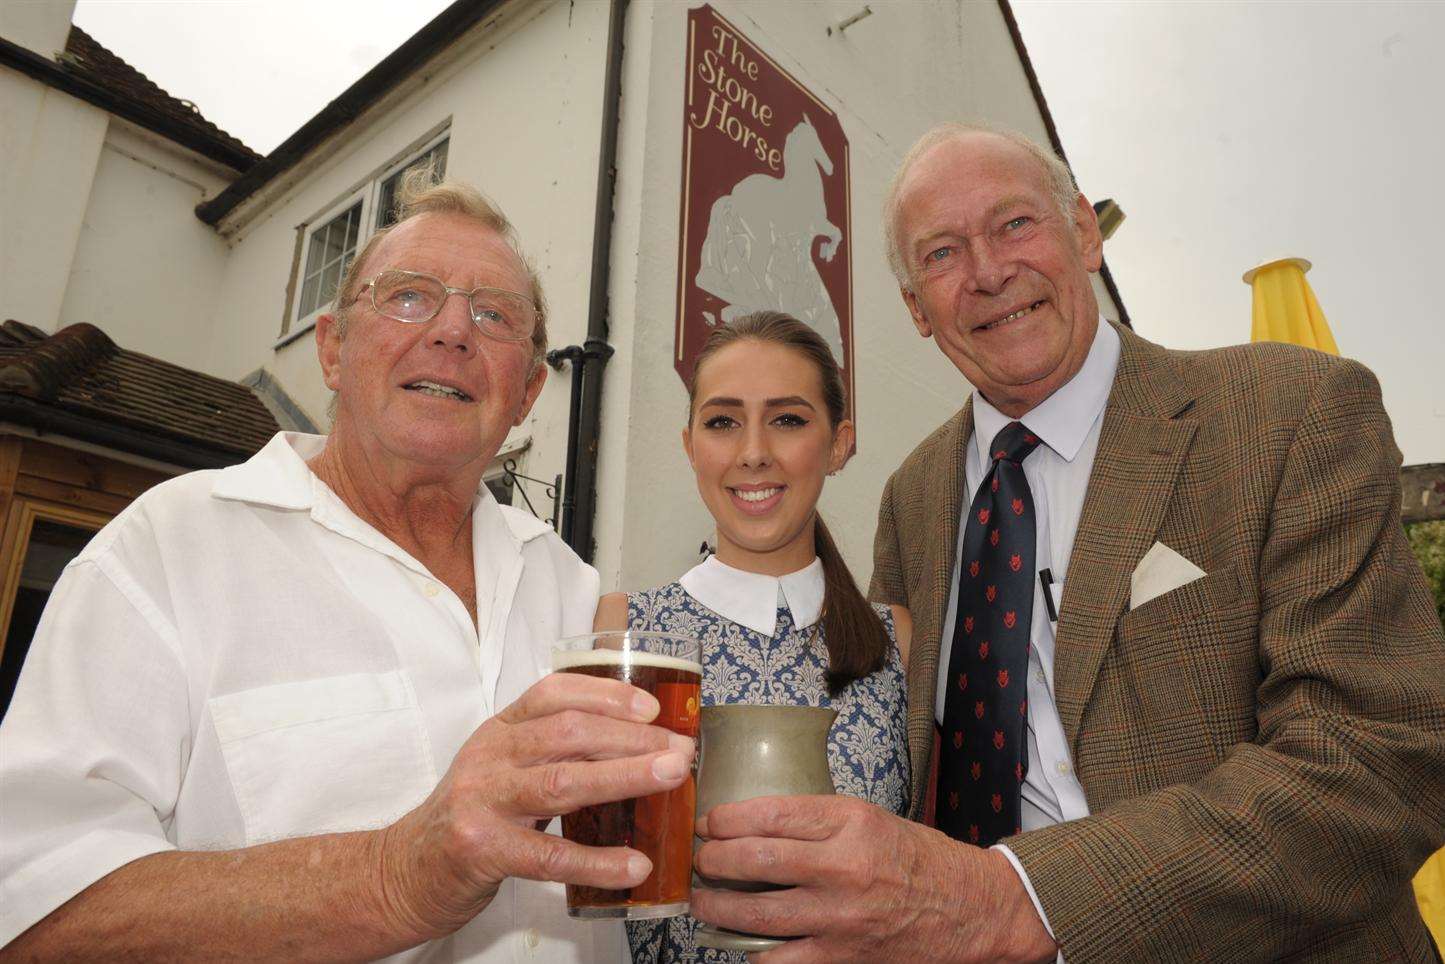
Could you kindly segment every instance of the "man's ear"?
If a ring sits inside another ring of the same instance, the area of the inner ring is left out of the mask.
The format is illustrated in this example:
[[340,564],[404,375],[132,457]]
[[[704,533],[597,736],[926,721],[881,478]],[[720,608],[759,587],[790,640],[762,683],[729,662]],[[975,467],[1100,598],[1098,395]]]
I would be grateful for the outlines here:
[[1075,233],[1081,256],[1087,271],[1096,272],[1102,267],[1102,248],[1103,240],[1098,224],[1097,215],[1092,205],[1081,192],[1075,199]]
[[538,363],[527,381],[525,394],[514,422],[514,426],[520,426],[535,403],[547,379],[549,369],[545,363]]
[[932,335],[932,327],[922,310],[916,294],[910,289],[906,287],[900,287],[900,293],[909,311],[916,329],[922,337],[929,339]]
[[325,384],[333,392],[339,390],[341,369],[341,344],[340,323],[334,314],[325,313],[318,316],[314,331],[318,360],[321,367]]

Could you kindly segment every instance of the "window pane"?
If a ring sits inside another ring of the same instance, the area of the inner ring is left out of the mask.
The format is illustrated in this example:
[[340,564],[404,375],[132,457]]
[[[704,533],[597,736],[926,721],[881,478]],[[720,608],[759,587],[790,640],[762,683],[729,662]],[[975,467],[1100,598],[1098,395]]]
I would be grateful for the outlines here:
[[324,239],[323,260],[328,263],[339,260],[345,248],[345,239],[346,225],[344,216],[328,224]]
[[313,274],[319,271],[322,265],[321,248],[320,239],[326,229],[323,227],[312,232],[310,237],[305,265],[304,274]]
[[388,226],[396,220],[393,208],[395,203],[395,194],[399,179],[396,175],[384,181],[380,189],[378,203],[377,229]]
[[379,191],[377,219],[377,227],[382,228],[396,221],[395,209],[396,195],[403,177],[410,172],[430,165],[433,170],[433,184],[444,178],[448,141],[442,141],[430,150],[384,180]]
[[320,274],[316,273],[308,276],[304,282],[298,314],[301,318],[308,315],[316,309],[319,303],[319,290]]
[[362,205],[359,201],[311,233],[305,263],[302,292],[298,307],[298,317],[304,318],[332,299],[345,264],[355,252],[359,235]]
[[329,263],[322,275],[318,303],[325,303],[331,301],[335,293],[339,279],[340,260]]

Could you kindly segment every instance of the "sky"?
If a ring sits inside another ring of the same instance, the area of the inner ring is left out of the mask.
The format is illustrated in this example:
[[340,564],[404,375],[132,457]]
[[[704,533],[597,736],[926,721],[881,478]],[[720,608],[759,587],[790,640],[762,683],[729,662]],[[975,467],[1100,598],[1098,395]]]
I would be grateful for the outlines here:
[[[1445,125],[1439,122],[1445,78],[1445,2],[1298,0],[1293,2],[1013,0],[1013,7],[1070,162],[1086,195],[1116,199],[1128,216],[1104,252],[1137,332],[1173,348],[1204,348],[1247,341],[1250,331],[1251,291],[1239,278],[1251,265],[1295,255],[1314,262],[1309,278],[1343,354],[1365,362],[1378,376],[1406,463],[1445,462],[1445,314],[1436,279],[1445,272]],[[79,0],[73,20],[176,97],[192,100],[214,122],[260,152],[268,152],[448,4],[441,0]]]

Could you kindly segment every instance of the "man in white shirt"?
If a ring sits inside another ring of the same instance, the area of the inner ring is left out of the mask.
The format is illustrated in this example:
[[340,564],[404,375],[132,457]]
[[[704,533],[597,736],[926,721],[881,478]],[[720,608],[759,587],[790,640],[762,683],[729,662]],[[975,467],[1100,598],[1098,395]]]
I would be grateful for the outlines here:
[[413,185],[402,221],[363,248],[315,331],[320,362],[338,403],[330,436],[280,435],[245,465],[179,477],[145,494],[94,538],[61,578],[42,620],[0,737],[0,943],[19,957],[370,959],[612,961],[622,956],[621,928],[569,920],[558,881],[620,889],[641,882],[651,867],[635,850],[579,847],[543,830],[555,816],[583,805],[652,793],[681,784],[692,762],[692,742],[649,724],[659,709],[653,697],[616,681],[548,674],[551,642],[590,630],[599,580],[544,524],[494,502],[481,478],[509,429],[525,416],[545,381],[542,295],[504,217],[469,187]]
[[726,927],[804,938],[759,961],[1194,961],[1435,959],[1408,882],[1418,866],[1445,838],[1445,637],[1399,521],[1398,459],[1375,379],[1357,363],[1279,344],[1174,353],[1101,321],[1088,274],[1100,266],[1102,244],[1093,212],[1060,161],[1018,136],[946,124],[924,136],[904,160],[884,210],[891,262],[918,332],[932,339],[976,389],[961,411],[920,444],[889,481],[880,506],[872,597],[909,607],[915,626],[909,669],[913,815],[939,831],[843,798],[773,798],[720,807],[701,817],[700,873],[793,886],[759,894],[694,891],[693,915]]

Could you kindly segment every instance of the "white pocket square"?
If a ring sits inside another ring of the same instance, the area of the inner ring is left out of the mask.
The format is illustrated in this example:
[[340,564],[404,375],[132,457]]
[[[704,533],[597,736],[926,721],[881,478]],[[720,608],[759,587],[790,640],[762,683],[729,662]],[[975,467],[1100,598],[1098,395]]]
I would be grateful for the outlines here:
[[1142,558],[1131,577],[1130,609],[1135,609],[1152,599],[1185,585],[1206,575],[1204,571],[1177,552],[1160,542],[1156,542]]

